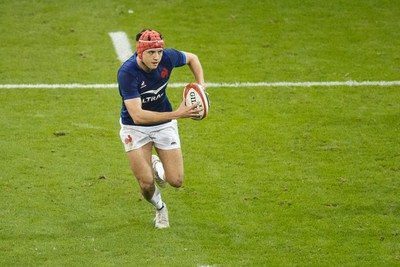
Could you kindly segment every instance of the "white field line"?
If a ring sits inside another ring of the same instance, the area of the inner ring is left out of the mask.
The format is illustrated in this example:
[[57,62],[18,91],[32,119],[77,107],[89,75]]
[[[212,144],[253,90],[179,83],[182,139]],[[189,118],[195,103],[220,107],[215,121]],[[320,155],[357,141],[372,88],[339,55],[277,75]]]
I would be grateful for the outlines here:
[[[400,86],[400,81],[332,81],[328,82],[258,82],[254,83],[250,82],[240,83],[206,83],[206,88],[215,87],[327,87],[342,86],[346,87],[365,86]],[[119,87],[116,83],[110,84],[90,84],[72,83],[70,84],[0,84],[0,89],[30,89],[28,88],[37,89],[57,89],[61,88],[70,89],[114,89]],[[173,88],[182,88],[188,83],[172,83],[167,86]]]
[[132,49],[127,34],[124,32],[109,32],[109,36],[110,36],[114,46],[116,54],[117,54],[119,60],[122,62],[126,61],[127,59],[133,55]]

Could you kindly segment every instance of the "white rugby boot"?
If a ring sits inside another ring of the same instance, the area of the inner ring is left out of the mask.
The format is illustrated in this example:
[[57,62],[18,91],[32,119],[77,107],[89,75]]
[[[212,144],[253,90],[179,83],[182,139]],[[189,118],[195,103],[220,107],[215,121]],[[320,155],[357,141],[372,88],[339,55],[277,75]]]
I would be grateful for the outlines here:
[[168,211],[165,203],[163,203],[163,207],[159,210],[156,209],[156,215],[154,221],[155,227],[159,229],[168,228],[169,226]]
[[152,155],[152,166],[154,174],[154,178],[159,187],[165,188],[167,184],[167,182],[163,179],[159,175],[156,168],[156,164],[162,164],[162,163],[157,155]]

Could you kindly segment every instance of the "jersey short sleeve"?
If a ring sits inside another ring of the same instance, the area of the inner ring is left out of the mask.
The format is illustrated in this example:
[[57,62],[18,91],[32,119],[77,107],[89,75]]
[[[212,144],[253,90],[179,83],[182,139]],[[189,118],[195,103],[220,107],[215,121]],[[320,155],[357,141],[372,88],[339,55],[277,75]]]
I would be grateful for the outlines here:
[[179,51],[172,49],[167,49],[164,51],[168,53],[166,54],[170,56],[169,57],[173,66],[176,67],[180,67],[186,65],[186,58],[185,54],[181,51]]
[[140,95],[135,77],[130,74],[126,72],[119,72],[118,75],[118,82],[120,90],[121,95],[124,100],[141,97],[140,96]]

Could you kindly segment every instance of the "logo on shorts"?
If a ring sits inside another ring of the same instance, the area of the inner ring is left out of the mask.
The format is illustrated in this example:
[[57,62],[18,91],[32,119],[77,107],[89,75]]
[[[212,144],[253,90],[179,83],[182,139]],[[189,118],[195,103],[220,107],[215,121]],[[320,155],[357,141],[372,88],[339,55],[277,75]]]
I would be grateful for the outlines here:
[[132,142],[133,138],[132,139],[131,135],[128,135],[127,139],[126,137],[124,141],[126,145],[127,144],[128,144]]

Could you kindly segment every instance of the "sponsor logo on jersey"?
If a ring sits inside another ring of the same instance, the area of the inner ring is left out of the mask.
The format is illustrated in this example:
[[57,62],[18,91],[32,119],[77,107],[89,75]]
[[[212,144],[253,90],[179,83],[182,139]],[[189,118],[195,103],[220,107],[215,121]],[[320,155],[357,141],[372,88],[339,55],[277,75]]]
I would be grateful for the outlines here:
[[143,97],[142,95],[141,99],[142,97],[142,102],[143,104],[151,102],[156,101],[161,98],[164,94],[165,93],[162,93],[158,94],[154,96]]
[[[158,88],[153,90],[149,90],[141,93],[142,104],[143,103],[147,103],[159,100],[160,98],[164,96],[164,92],[160,92],[167,86],[168,82],[167,82]],[[148,95],[150,96],[145,96]]]

